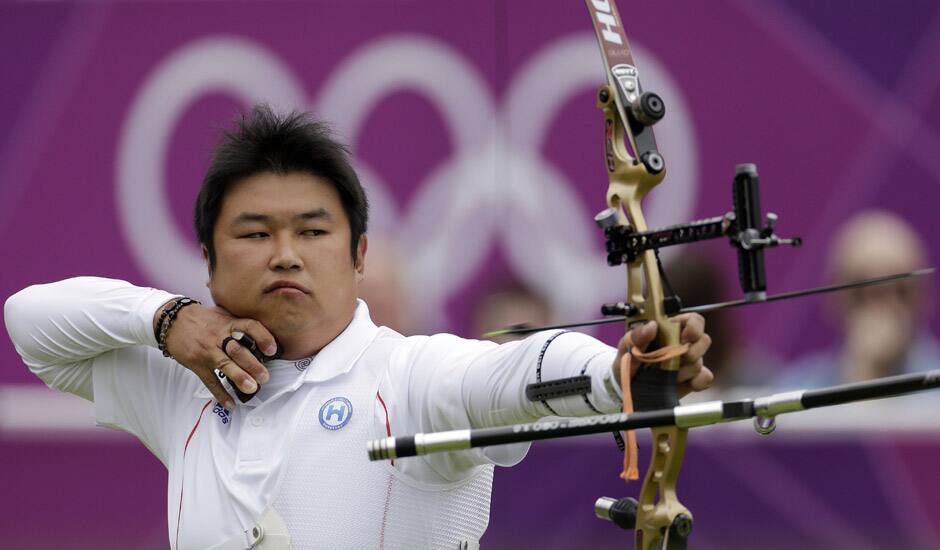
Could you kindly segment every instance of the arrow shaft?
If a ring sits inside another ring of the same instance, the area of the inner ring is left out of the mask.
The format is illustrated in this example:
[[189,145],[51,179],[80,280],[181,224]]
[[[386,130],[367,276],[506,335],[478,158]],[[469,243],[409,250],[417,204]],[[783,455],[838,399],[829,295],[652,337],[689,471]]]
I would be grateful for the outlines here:
[[934,273],[934,267],[908,272],[878,277],[847,283],[836,284],[802,290],[781,293],[768,296],[763,300],[739,300],[682,308],[681,313],[695,312],[700,313],[766,302],[770,302],[853,289],[894,282],[909,278],[926,276]]
[[[747,300],[743,299],[682,308],[678,313],[702,313],[731,308],[827,293],[890,283],[909,278],[928,276],[934,274],[935,268],[927,268],[919,270],[866,279],[854,282],[830,285],[809,289],[780,293],[768,296],[761,300]],[[620,315],[606,318],[580,322],[537,327],[521,327],[495,331],[484,334],[483,337],[488,337],[512,334],[519,335],[530,334],[545,330],[562,329],[625,322],[634,318]]]

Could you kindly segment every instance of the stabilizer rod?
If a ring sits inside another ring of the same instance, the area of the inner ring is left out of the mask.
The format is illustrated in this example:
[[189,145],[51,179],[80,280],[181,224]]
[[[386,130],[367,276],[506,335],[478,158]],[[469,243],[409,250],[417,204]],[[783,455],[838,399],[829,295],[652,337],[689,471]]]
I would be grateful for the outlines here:
[[940,369],[918,374],[908,374],[810,390],[801,390],[776,394],[752,400],[712,401],[658,410],[561,419],[490,428],[457,430],[375,439],[367,443],[368,456],[371,461],[392,459],[496,445],[610,432],[614,430],[631,430],[673,425],[685,428],[691,428],[755,417],[759,420],[768,421],[780,414],[859,401],[892,397],[940,387]]

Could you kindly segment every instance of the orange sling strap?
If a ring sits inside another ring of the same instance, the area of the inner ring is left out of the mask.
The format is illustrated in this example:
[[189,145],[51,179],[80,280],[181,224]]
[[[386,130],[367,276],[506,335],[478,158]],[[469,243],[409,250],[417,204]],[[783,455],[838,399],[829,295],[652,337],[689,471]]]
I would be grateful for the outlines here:
[[[689,351],[689,344],[683,344],[664,347],[650,352],[642,352],[634,349],[632,341],[632,335],[628,334],[628,350],[620,360],[620,381],[623,397],[623,412],[628,414],[634,412],[631,388],[632,365],[634,360],[638,363],[650,364],[659,363],[684,354]],[[638,448],[634,431],[629,429],[625,434],[625,443],[623,470],[619,477],[625,480],[635,480],[639,478],[638,461]]]

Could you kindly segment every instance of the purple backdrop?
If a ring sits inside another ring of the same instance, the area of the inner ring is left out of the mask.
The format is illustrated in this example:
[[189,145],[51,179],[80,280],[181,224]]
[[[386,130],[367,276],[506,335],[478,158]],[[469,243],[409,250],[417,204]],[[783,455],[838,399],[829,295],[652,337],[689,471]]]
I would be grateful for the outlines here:
[[[471,2],[359,2],[203,3],[6,3],[0,6],[0,125],[0,233],[3,237],[2,298],[31,283],[96,273],[197,295],[203,281],[189,224],[190,208],[218,130],[253,99],[313,110],[330,121],[351,144],[375,206],[373,234],[394,243],[407,261],[401,267],[417,330],[470,333],[470,312],[484,288],[511,275],[550,296],[556,317],[593,317],[598,303],[617,299],[621,277],[602,265],[601,242],[589,216],[601,208],[607,183],[602,164],[601,119],[592,96],[603,77],[587,14],[581,1],[494,0]],[[734,164],[753,161],[760,166],[764,206],[781,214],[780,233],[804,236],[803,249],[774,251],[767,258],[772,292],[822,284],[828,234],[855,211],[876,205],[903,214],[926,239],[933,258],[940,257],[933,211],[940,194],[940,76],[934,56],[940,45],[940,10],[936,1],[824,3],[802,0],[629,3],[618,3],[648,88],[664,95],[669,115],[658,132],[671,174],[647,205],[654,226],[726,212]],[[927,480],[940,452],[937,439],[844,436],[837,441],[791,438],[771,443],[696,433],[681,488],[697,518],[696,541],[707,547],[833,546],[845,540],[886,548],[891,535],[905,532],[908,545],[939,544],[940,501]],[[142,447],[123,438],[86,433],[67,439],[2,420],[0,531],[18,547],[165,547],[165,473]],[[616,545],[623,536],[588,515],[594,496],[623,493],[614,476],[596,473],[617,468],[609,447],[591,443],[539,445],[523,466],[498,472],[488,547],[505,547],[522,540],[562,548],[588,538],[599,547]],[[831,344],[834,334],[821,318],[819,301],[810,300],[749,309],[733,318],[742,338],[787,357]],[[36,384],[4,337],[0,342],[0,397]],[[737,297],[731,250],[705,245],[727,271],[727,298]]]

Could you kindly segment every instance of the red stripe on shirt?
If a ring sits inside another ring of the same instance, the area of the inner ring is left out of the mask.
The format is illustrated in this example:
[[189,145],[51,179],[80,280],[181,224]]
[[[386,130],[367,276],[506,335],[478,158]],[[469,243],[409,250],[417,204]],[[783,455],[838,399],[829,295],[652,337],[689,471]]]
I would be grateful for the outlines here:
[[210,399],[203,407],[184,445],[183,460],[181,475],[181,491],[178,512],[178,518],[176,530],[176,541],[175,546],[178,550],[179,546],[178,542],[180,523],[182,513],[183,493],[183,475],[185,471],[185,456],[188,446],[194,435],[200,423],[205,411],[212,402]]
[[[393,477],[389,475],[387,490],[383,513],[383,519],[380,534],[380,549],[384,549],[384,538],[388,515],[392,486]],[[387,407],[379,392],[377,392],[377,398],[382,406],[385,413],[385,420],[387,435],[391,437],[390,421]],[[391,463],[394,467],[394,460],[391,460]]]
[[390,438],[391,433],[389,417],[387,408],[385,403],[380,394],[377,391],[377,398],[382,406],[384,410],[385,414],[385,419],[387,434]]

